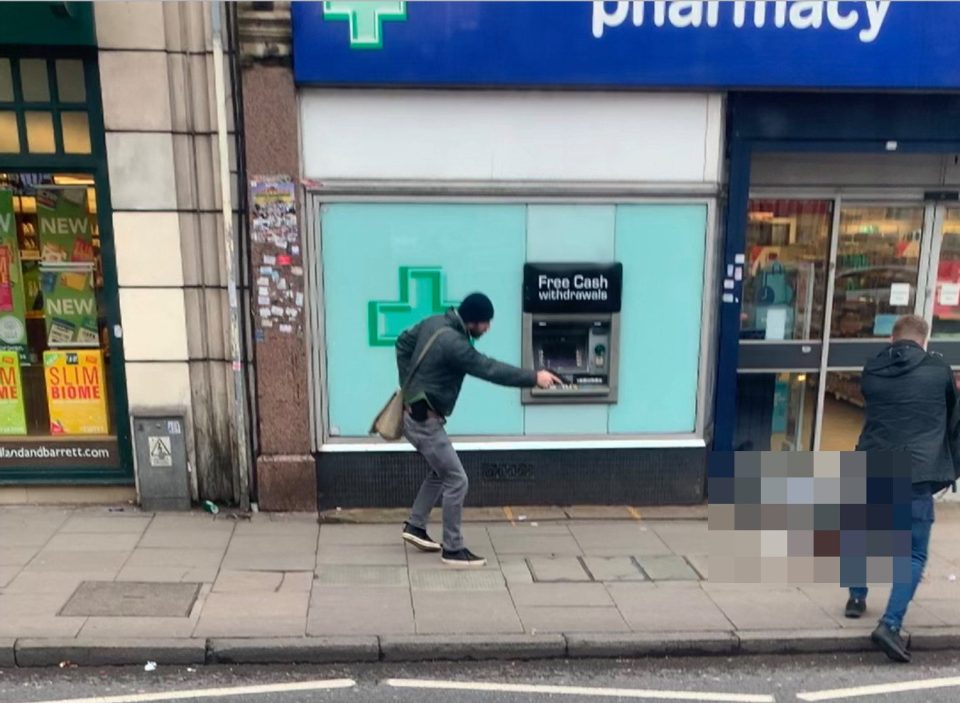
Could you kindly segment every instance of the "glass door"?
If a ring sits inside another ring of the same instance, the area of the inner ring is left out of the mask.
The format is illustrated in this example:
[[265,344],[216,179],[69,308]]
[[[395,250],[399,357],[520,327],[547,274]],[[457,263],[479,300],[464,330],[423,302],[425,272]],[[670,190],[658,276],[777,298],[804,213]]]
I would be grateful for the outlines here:
[[960,211],[922,204],[893,205],[855,204],[845,203],[840,209],[833,283],[830,331],[818,429],[818,448],[827,451],[846,451],[854,449],[863,425],[863,400],[860,390],[860,372],[864,363],[887,345],[895,320],[903,314],[916,313],[932,320],[931,349],[943,352],[944,340],[949,346],[960,347],[960,300],[953,302],[954,292],[960,293]]
[[743,451],[795,451],[812,449],[816,414],[818,381],[823,349],[831,238],[834,216],[834,202],[830,200],[784,199],[755,199],[748,204],[747,247],[743,268],[728,273],[728,277],[743,276],[737,391],[737,419],[734,446]]

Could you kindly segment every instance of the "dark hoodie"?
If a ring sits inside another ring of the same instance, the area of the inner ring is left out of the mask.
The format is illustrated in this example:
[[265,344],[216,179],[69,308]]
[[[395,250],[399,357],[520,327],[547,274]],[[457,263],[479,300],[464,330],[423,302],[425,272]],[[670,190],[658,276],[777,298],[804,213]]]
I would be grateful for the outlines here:
[[891,344],[864,366],[861,387],[865,402],[865,424],[857,446],[857,450],[907,450],[913,456],[912,479],[914,484],[929,483],[935,491],[954,483],[958,476],[955,466],[960,460],[956,442],[958,419],[958,397],[952,371],[940,355],[927,352],[915,342],[903,340]]

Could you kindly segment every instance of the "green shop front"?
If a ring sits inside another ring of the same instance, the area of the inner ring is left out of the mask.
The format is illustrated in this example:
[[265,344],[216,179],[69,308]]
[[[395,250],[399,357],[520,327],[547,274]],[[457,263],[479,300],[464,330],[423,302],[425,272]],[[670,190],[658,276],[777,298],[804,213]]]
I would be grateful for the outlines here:
[[133,484],[112,231],[110,202],[92,4],[77,3],[4,3],[0,8],[0,484]]

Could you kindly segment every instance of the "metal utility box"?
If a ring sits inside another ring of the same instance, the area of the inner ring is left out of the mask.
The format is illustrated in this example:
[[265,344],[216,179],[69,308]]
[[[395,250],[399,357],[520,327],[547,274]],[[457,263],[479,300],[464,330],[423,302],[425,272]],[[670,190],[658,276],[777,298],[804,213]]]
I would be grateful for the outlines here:
[[142,509],[148,511],[185,511],[191,509],[191,498],[184,430],[184,419],[182,415],[149,416],[134,416],[132,423],[137,472],[138,490]]

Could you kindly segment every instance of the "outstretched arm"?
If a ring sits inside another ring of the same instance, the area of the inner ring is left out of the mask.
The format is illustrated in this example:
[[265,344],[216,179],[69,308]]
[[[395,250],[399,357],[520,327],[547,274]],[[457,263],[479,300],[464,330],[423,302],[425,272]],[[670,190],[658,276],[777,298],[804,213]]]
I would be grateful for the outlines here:
[[536,386],[538,381],[536,371],[520,368],[504,363],[482,354],[472,347],[466,339],[459,336],[449,347],[450,361],[466,374],[503,386],[530,388]]

